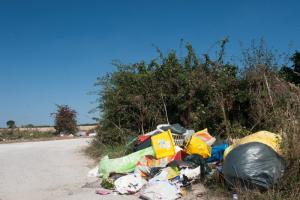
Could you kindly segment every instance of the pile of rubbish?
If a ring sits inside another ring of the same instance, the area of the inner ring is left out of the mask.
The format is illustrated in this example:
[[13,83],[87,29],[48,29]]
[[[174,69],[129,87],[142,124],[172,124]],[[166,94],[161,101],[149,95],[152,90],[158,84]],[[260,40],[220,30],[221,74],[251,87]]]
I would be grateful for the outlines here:
[[196,132],[193,130],[188,130],[178,124],[163,124],[157,126],[157,129],[136,138],[134,150],[131,154],[120,158],[111,159],[107,156],[103,157],[97,167],[89,172],[90,176],[98,176],[102,178],[101,184],[104,189],[96,190],[97,194],[105,195],[114,191],[120,194],[138,194],[140,198],[150,200],[162,199],[171,200],[183,197],[187,188],[192,187],[193,184],[200,182],[218,172],[225,180],[229,187],[233,188],[238,185],[245,187],[266,190],[276,183],[284,173],[285,166],[284,161],[281,155],[280,146],[281,138],[279,135],[265,131],[261,131],[237,140],[231,145],[225,142],[216,141],[216,138],[210,135],[207,129]]

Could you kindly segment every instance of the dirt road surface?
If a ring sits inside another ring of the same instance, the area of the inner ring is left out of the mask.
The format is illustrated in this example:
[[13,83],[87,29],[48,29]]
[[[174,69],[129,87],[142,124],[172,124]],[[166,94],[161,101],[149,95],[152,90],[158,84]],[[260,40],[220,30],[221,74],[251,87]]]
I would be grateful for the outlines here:
[[90,139],[84,138],[79,139],[75,139],[52,141],[31,142],[7,144],[0,144],[0,200],[15,200],[19,199],[26,200],[80,200],[87,199],[91,200],[108,199],[138,199],[134,196],[115,196],[117,195],[101,196],[95,194],[95,186],[89,187],[82,187],[88,183],[95,183],[96,178],[88,178],[87,173],[96,164],[82,154],[82,149],[87,146]]

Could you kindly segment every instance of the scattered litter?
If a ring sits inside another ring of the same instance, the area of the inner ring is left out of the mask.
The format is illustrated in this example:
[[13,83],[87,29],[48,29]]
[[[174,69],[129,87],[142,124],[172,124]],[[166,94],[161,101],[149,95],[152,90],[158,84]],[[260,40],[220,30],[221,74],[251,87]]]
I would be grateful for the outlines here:
[[174,200],[180,198],[180,195],[181,191],[173,184],[167,181],[159,181],[147,187],[144,191],[140,197],[143,199],[148,200]]
[[191,154],[193,155],[190,155],[184,158],[184,161],[194,165],[194,167],[196,167],[200,166],[201,170],[201,173],[202,177],[208,174],[211,170],[208,165],[206,161],[200,156],[196,154]]
[[82,131],[79,131],[74,134],[74,135],[78,137],[87,136],[87,133]]
[[97,133],[95,132],[91,133],[88,134],[89,137],[93,137],[97,135]]
[[95,167],[89,171],[87,177],[98,177],[99,176],[99,172],[97,171],[99,171],[99,167],[97,166]]
[[101,195],[106,195],[111,194],[111,191],[106,189],[101,189],[103,188],[99,189],[96,189],[95,193]]
[[115,188],[116,191],[121,194],[133,194],[139,191],[146,183],[147,182],[143,179],[141,177],[139,174],[131,174],[119,178],[114,182]]
[[168,163],[169,163],[174,160],[181,160],[181,153],[182,149],[180,147],[176,146],[175,149],[176,154],[172,156],[168,156],[160,159],[156,159],[155,157],[147,155],[147,156],[142,157],[136,165],[135,172],[135,173],[139,173],[143,176],[148,176],[150,173],[152,168],[157,168],[166,167]]
[[[257,188],[263,190],[267,189],[276,183],[283,174],[285,169],[284,161],[281,156],[280,145],[281,138],[277,135],[273,133],[265,131],[261,131],[238,140],[230,146],[225,143],[220,143],[215,146],[216,138],[210,135],[207,128],[197,132],[186,129],[179,124],[159,124],[156,129],[146,134],[134,138],[126,145],[131,147],[129,152],[135,152],[123,157],[111,159],[107,156],[103,157],[98,166],[88,172],[88,177],[102,177],[101,187],[108,189],[114,189],[115,191],[100,189],[96,190],[97,194],[104,195],[111,194],[115,195],[120,194],[133,194],[139,192],[144,186],[140,198],[148,200],[160,200],[158,199],[170,200],[177,199],[184,195],[191,195],[192,188],[195,183],[209,177],[215,173],[220,177],[224,177],[229,186],[236,186],[236,184],[241,184],[249,188]],[[202,198],[203,192],[192,194],[194,198]],[[238,199],[237,195],[233,194],[233,199]]]
[[238,200],[238,195],[237,194],[233,194],[233,198],[231,199],[235,200]]
[[158,174],[149,180],[149,184],[156,184],[158,182],[164,181],[168,181],[168,172],[164,170],[165,171],[162,171]]
[[183,180],[183,176],[186,176],[189,180],[196,179],[199,177],[200,177],[201,172],[201,168],[199,165],[197,168],[191,169],[190,168],[182,169],[180,172],[180,180]]

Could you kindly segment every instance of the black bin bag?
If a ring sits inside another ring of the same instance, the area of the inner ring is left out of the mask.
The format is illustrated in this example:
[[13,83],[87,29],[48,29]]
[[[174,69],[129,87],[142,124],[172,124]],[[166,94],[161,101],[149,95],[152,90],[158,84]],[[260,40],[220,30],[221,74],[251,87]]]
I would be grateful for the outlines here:
[[231,187],[239,186],[246,187],[250,189],[258,189],[262,191],[266,190],[276,183],[282,176],[284,172],[285,168],[285,164],[284,159],[277,154],[273,149],[266,145],[258,142],[253,142],[241,145],[240,145],[230,151],[225,160],[223,166],[222,170],[226,181]]

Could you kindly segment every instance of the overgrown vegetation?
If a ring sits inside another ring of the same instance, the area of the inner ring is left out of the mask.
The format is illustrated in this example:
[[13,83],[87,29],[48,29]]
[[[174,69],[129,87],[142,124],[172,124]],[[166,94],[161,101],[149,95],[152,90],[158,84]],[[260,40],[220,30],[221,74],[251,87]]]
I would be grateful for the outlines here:
[[295,199],[299,198],[300,179],[299,174],[299,159],[300,151],[299,144],[300,90],[298,85],[300,81],[299,71],[300,67],[300,52],[295,52],[290,58],[292,65],[285,64],[279,60],[280,56],[272,50],[268,49],[263,41],[255,42],[247,49],[243,50],[240,65],[225,60],[225,47],[228,40],[219,41],[219,48],[215,59],[209,55],[197,56],[191,44],[186,45],[187,54],[180,58],[174,50],[165,55],[158,49],[159,58],[147,63],[143,61],[129,65],[118,63],[114,63],[118,70],[103,77],[99,77],[96,84],[99,88],[99,108],[101,115],[97,138],[93,142],[93,146],[103,150],[108,146],[117,146],[125,143],[130,136],[142,134],[155,128],[157,124],[166,123],[180,123],[185,127],[197,130],[207,127],[212,134],[225,138],[232,137],[241,137],[259,130],[267,130],[281,134],[284,138],[283,148],[285,157],[287,161],[287,171],[281,183],[268,192],[260,195],[267,199]]
[[45,132],[43,132],[36,130],[20,130],[17,128],[13,129],[0,129],[0,142],[6,142],[23,140],[27,140],[42,139],[51,138],[55,136],[54,132],[49,131]]
[[67,105],[57,105],[57,111],[54,113],[52,113],[52,116],[54,116],[54,128],[56,129],[56,133],[58,134],[62,133],[69,134],[73,134],[78,130],[76,116],[77,118],[77,112],[73,109],[71,108]]

